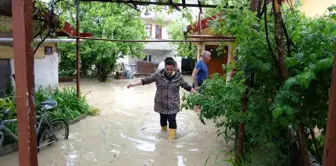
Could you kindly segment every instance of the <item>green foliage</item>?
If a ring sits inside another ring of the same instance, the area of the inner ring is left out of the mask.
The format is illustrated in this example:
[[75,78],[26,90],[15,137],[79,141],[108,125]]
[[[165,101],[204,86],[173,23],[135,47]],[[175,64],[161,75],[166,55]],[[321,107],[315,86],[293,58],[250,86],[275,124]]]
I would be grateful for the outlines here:
[[[76,67],[76,49],[75,44],[63,43],[59,43],[58,46],[58,50],[61,56],[61,58],[59,66],[59,76],[71,76],[75,73]],[[89,69],[88,65],[89,66],[93,64],[89,63],[82,63],[80,67],[81,69],[81,75],[86,75]],[[82,53],[81,57],[81,61],[85,61],[90,58],[87,58],[84,53],[84,56]]]
[[[236,63],[224,67],[229,69],[235,67],[236,73],[231,81],[227,82],[226,77],[216,76],[206,81],[202,87],[202,93],[190,95],[186,98],[183,107],[191,109],[195,104],[199,104],[201,108],[200,119],[214,119],[218,128],[218,133],[228,140],[234,139],[238,123],[245,123],[246,144],[249,148],[258,147],[264,155],[257,156],[257,160],[263,158],[268,159],[264,165],[289,165],[293,142],[298,140],[283,131],[290,131],[296,133],[300,121],[305,127],[311,129],[315,127],[323,131],[326,124],[329,91],[331,79],[331,72],[334,52],[333,45],[336,34],[336,23],[331,19],[333,14],[322,16],[318,18],[308,18],[296,9],[292,10],[284,9],[283,14],[289,35],[294,44],[291,49],[291,53],[286,52],[285,62],[289,78],[283,83],[276,65],[270,53],[265,36],[265,23],[263,19],[259,20],[254,13],[247,9],[242,2],[243,10],[234,9],[230,10],[225,9],[217,10],[226,14],[222,16],[222,21],[217,21],[212,25],[217,34],[236,36],[238,44],[235,53],[237,59]],[[274,37],[273,16],[268,13],[267,20],[272,49],[275,50]],[[241,100],[245,90],[248,90],[248,104],[246,113],[241,113]],[[253,72],[253,85],[250,89],[244,82],[250,79]],[[308,140],[309,131],[305,135]],[[312,148],[308,150],[314,152]],[[270,12],[271,6],[268,6]]]
[[322,161],[324,147],[324,143],[325,139],[324,135],[319,135],[318,137],[317,135],[315,142],[313,140],[309,140],[309,142],[308,142],[310,146],[310,148],[314,156],[316,157],[318,161]]
[[[52,91],[42,90],[44,89],[39,89],[35,95],[35,102],[36,106],[38,106],[40,102],[47,100],[49,96],[52,100],[56,100],[58,104],[55,110],[51,111],[50,114],[52,118],[61,118],[67,121],[70,121],[75,119],[79,117],[80,115],[87,114],[90,112],[91,108],[88,104],[86,100],[85,96],[82,95],[80,99],[77,98],[77,92],[75,88],[65,88],[61,90],[57,89],[56,89]],[[37,112],[39,112],[40,111],[38,107],[37,108]]]
[[8,109],[10,110],[10,114],[9,118],[13,117],[12,116],[11,114],[17,111],[16,110],[15,111],[16,105],[12,100],[12,96],[7,96],[3,98],[0,98],[0,110],[3,111],[7,110]]
[[[177,40],[184,40],[184,34],[182,30],[186,27],[181,20],[178,20],[171,22],[168,28],[168,33],[169,33],[171,38]],[[172,43],[177,46],[177,51],[180,56],[186,57],[195,58],[196,54],[196,46],[193,44],[189,42],[184,42],[186,43]]]
[[[145,39],[145,24],[140,18],[140,13],[123,4],[107,3],[82,3],[81,6],[82,13],[81,14],[81,30],[85,32],[93,33],[94,37],[110,39],[128,39],[132,40],[141,39]],[[121,58],[127,55],[131,55],[137,57],[143,57],[144,44],[135,42],[125,43],[117,42],[95,41],[86,41],[81,44],[81,69],[82,75],[88,75],[94,65],[96,69],[95,71],[98,76],[100,81],[106,81],[107,76],[114,70],[118,58]],[[72,74],[75,70],[75,44],[63,43],[59,45],[59,47],[62,57],[62,61],[60,67],[62,74]]]
[[[77,93],[75,88],[65,88],[61,90],[57,89],[53,90],[46,90],[40,89],[36,92],[35,97],[35,104],[36,108],[35,110],[37,115],[42,112],[38,106],[40,102],[47,100],[50,98],[57,101],[57,107],[53,110],[49,112],[50,118],[61,118],[69,122],[77,118],[82,115],[97,115],[100,111],[96,108],[91,108],[87,102],[85,96],[83,96],[79,99],[77,99]],[[11,114],[16,111],[16,104],[13,96],[7,96],[4,98],[0,98],[0,110],[5,111],[6,109],[10,109],[11,113],[8,119],[17,118],[11,115]],[[17,133],[17,123],[11,123],[6,125],[13,133]],[[4,144],[7,144],[12,142],[15,140],[11,140],[6,137]]]
[[0,25],[0,32],[4,32],[8,31],[8,28],[4,25]]
[[[70,121],[75,119],[84,114],[90,114],[92,109],[88,104],[86,100],[85,96],[82,95],[80,99],[77,98],[77,92],[75,88],[65,88],[61,90],[57,89],[53,90],[43,90],[41,87],[35,94],[35,101],[36,111],[38,115],[41,110],[38,106],[41,102],[49,99],[49,97],[52,99],[57,101],[57,106],[55,110],[51,111],[51,116],[54,118],[62,118],[67,121]],[[16,104],[14,99],[13,101],[13,96],[7,96],[5,97],[0,99],[0,107],[3,111],[7,109],[11,109],[11,112],[16,112]],[[9,119],[11,118],[13,117],[9,117]]]
[[328,9],[330,13],[330,18],[334,20],[335,22],[336,20],[336,5],[335,4],[331,6],[328,8]]

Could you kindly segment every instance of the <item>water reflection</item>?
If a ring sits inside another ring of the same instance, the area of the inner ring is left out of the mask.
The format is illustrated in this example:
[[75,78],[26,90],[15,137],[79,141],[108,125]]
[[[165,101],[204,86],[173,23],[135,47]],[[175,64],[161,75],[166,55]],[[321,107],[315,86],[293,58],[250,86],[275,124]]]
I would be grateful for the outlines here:
[[[126,85],[137,80],[113,80],[113,82],[103,83],[99,83],[96,81],[81,81],[81,90],[85,93],[91,91],[87,96],[89,104],[102,110],[100,116],[93,117],[89,116],[83,120],[70,126],[70,132],[69,139],[50,146],[38,154],[39,165],[46,166],[93,166],[120,165],[133,166],[144,165],[145,160],[148,165],[168,166],[202,165],[206,159],[210,154],[215,154],[221,146],[214,133],[216,130],[212,123],[207,121],[207,125],[201,124],[198,117],[194,112],[188,111],[183,111],[177,115],[178,128],[176,141],[172,142],[168,142],[168,132],[161,132],[159,115],[153,111],[154,97],[156,88],[154,84],[149,86],[138,87],[133,89],[125,89]],[[0,158],[0,166],[19,166],[17,152]],[[219,156],[219,160],[225,159],[225,156]],[[76,84],[68,84],[65,86],[72,86]],[[210,157],[211,160],[216,157]]]
[[177,166],[187,166],[183,163],[185,163],[186,160],[187,159],[182,156],[177,156],[178,161]]
[[136,145],[137,149],[145,151],[149,151],[151,152],[155,151],[156,147],[155,149],[155,144],[150,142],[145,141],[137,139],[135,139],[123,133],[120,133],[121,137],[125,138],[134,142],[138,144]]

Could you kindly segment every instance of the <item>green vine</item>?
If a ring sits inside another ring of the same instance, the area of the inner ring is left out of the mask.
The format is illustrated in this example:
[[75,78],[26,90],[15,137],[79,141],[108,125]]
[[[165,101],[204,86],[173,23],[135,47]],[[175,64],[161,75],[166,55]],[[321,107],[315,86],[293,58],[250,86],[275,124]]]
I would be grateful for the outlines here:
[[[214,119],[218,128],[218,134],[223,136],[228,141],[237,139],[236,134],[238,124],[245,123],[247,151],[253,149],[264,155],[254,159],[263,161],[262,165],[293,165],[291,157],[295,155],[292,144],[297,140],[295,136],[300,121],[305,125],[305,136],[308,140],[310,129],[319,128],[323,133],[326,123],[333,56],[333,45],[336,34],[336,25],[333,20],[334,14],[330,11],[330,15],[325,15],[318,18],[309,18],[295,9],[282,9],[289,36],[294,44],[291,49],[291,55],[285,56],[285,64],[288,71],[288,79],[282,83],[278,69],[270,53],[265,34],[265,22],[257,18],[255,13],[244,7],[242,10],[236,9],[216,9],[220,12],[228,13],[222,16],[222,21],[217,21],[212,27],[219,34],[236,36],[238,45],[235,51],[236,63],[223,66],[227,70],[235,68],[236,72],[231,81],[227,82],[226,77],[216,75],[206,81],[201,94],[190,95],[185,98],[183,108],[191,109],[195,104],[199,104],[201,108],[200,119]],[[241,113],[241,99],[246,89],[245,80],[250,78],[250,73],[254,73],[254,86],[249,88],[247,112]],[[275,51],[273,17],[269,12],[267,16],[269,36],[271,48]],[[320,160],[323,148],[316,149],[311,146],[309,150]],[[282,132],[286,130],[294,134],[289,135]],[[309,139],[310,146],[314,140]],[[267,7],[271,10],[271,4]]]

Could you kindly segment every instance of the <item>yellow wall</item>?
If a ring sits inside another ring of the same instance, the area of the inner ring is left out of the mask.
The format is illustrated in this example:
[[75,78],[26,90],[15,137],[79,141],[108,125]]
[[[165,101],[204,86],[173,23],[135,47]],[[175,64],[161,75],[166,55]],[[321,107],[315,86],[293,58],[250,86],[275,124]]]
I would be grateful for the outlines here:
[[[221,45],[228,46],[228,55],[227,64],[231,63],[235,61],[234,55],[234,51],[237,45],[237,43],[235,42],[195,42],[193,43],[197,48],[197,61],[198,59],[199,61],[201,52],[205,51],[205,45]],[[210,28],[206,28],[201,31],[201,35],[213,35],[213,34]],[[233,71],[227,71],[227,80],[228,78],[228,81],[231,74],[229,74]],[[196,32],[195,35],[199,33],[197,32]],[[195,39],[193,40],[198,40],[196,39]]]
[[[223,44],[224,46],[228,46],[228,63],[234,61],[234,55],[233,53],[236,46],[234,43],[236,42],[194,42],[194,43],[197,47],[198,51],[197,58],[198,61],[200,58],[200,56],[201,52],[205,51],[205,45],[219,45]],[[206,28],[201,31],[201,35],[213,35],[210,28]],[[197,32],[193,34],[198,34],[198,32]],[[199,39],[195,39],[193,40],[197,40]]]
[[[336,0],[300,0],[300,1],[302,5],[300,8],[300,10],[306,14],[307,16],[311,16],[322,15],[326,10],[327,12],[327,8],[334,4],[336,5]],[[294,3],[294,0],[293,1]]]
[[[0,59],[14,59],[14,48],[9,46],[0,46]],[[46,45],[41,45],[35,54],[35,59],[41,59],[45,58],[45,54],[44,49]],[[53,52],[57,51],[56,50],[55,46],[51,45],[47,45],[50,47],[53,47]]]
[[[0,16],[0,32],[10,32],[12,29],[12,18],[10,17],[4,16]],[[13,47],[7,46],[1,46],[0,44],[0,59],[14,59],[14,51]],[[35,59],[43,59],[45,56],[44,50],[45,46],[53,47],[53,52],[57,51],[56,50],[56,45],[54,44],[42,44],[39,48],[35,54]]]

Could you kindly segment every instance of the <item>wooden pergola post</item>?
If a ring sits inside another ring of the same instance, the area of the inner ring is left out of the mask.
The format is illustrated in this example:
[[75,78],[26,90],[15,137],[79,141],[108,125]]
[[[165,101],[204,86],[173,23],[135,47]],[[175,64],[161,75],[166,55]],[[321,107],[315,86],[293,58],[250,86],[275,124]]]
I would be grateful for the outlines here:
[[77,72],[76,73],[76,84],[77,94],[77,98],[80,98],[80,40],[79,42],[80,36],[80,0],[76,0],[76,68]]
[[37,157],[37,144],[35,126],[35,117],[34,94],[34,69],[33,38],[33,28],[32,24],[33,20],[32,10],[33,6],[32,4],[32,0],[12,0],[12,15],[13,21],[12,25],[13,29],[14,47],[15,73],[16,77],[15,85],[17,109],[18,129],[19,162],[21,166],[38,166]]
[[332,76],[331,91],[330,97],[329,100],[329,109],[327,121],[327,127],[326,131],[324,147],[323,158],[323,163],[322,161],[323,166],[335,166],[336,164],[336,57],[336,43],[335,45],[335,50],[334,63]]

